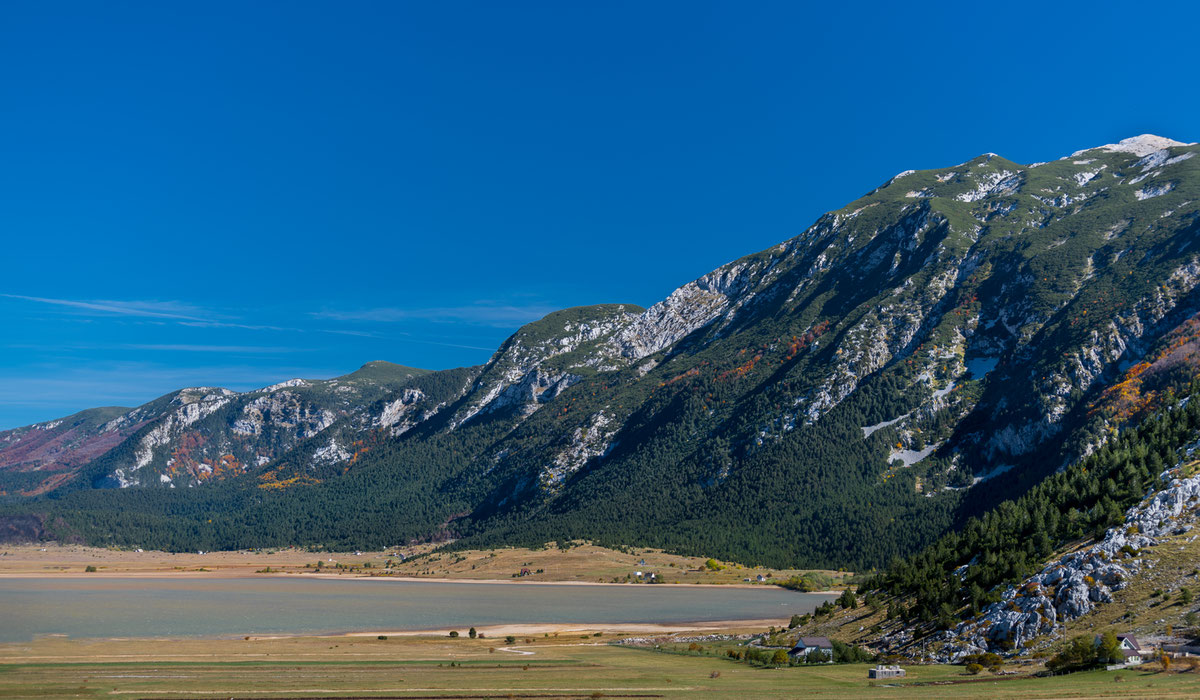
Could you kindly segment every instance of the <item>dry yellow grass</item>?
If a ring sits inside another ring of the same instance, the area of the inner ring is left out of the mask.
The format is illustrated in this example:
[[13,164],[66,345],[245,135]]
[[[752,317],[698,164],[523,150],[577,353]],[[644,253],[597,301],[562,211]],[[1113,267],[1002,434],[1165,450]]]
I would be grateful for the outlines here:
[[1048,679],[968,678],[958,666],[909,666],[905,681],[882,683],[868,681],[864,664],[771,669],[756,668],[713,656],[679,655],[609,646],[610,637],[560,636],[523,638],[511,645],[496,639],[403,638],[399,639],[296,638],[265,640],[92,640],[40,639],[30,644],[0,644],[0,697],[64,698],[69,697],[147,698],[516,697],[563,698],[615,697],[708,698],[920,698],[1190,698],[1200,696],[1200,674],[1156,672],[1085,673]]
[[[563,549],[553,546],[539,549],[517,548],[440,552],[431,544],[385,551],[332,553],[290,549],[254,551],[189,553],[141,552],[74,546],[11,546],[0,548],[0,576],[30,575],[83,574],[90,565],[97,569],[91,576],[247,576],[269,569],[276,574],[315,574],[318,560],[325,574],[358,575],[390,575],[437,579],[510,581],[525,568],[532,573],[518,578],[523,582],[636,582],[635,572],[652,573],[666,583],[697,584],[727,584],[756,585],[759,574],[778,580],[799,574],[804,570],[755,568],[722,562],[723,569],[713,570],[705,566],[706,558],[673,555],[650,549],[636,549],[626,552],[585,544]],[[837,581],[851,574],[827,571]]]

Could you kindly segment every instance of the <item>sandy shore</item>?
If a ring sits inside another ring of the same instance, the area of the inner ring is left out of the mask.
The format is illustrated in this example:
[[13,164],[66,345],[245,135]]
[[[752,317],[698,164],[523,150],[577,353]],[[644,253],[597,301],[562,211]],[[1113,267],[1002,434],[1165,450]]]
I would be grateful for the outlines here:
[[[712,633],[751,630],[759,633],[766,627],[779,625],[782,618],[764,618],[759,619],[710,621],[675,623],[544,623],[485,625],[476,626],[476,630],[487,638],[501,638],[509,635],[519,637],[570,634],[578,635],[596,633],[630,635],[662,635],[686,632]],[[400,637],[447,637],[452,630],[466,637],[467,630],[462,627],[418,630],[387,630],[359,631],[322,635],[305,634],[249,636],[249,640],[262,640],[319,637],[335,638]]]

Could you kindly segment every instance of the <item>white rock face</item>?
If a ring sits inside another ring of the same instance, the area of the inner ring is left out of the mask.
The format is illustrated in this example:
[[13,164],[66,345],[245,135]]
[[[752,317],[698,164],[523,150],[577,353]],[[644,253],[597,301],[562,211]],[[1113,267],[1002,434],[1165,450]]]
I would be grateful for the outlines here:
[[981,177],[975,188],[969,191],[956,195],[955,199],[965,202],[974,202],[989,196],[998,196],[1012,194],[1019,191],[1022,180],[1022,174],[1005,170],[999,172],[989,173]]
[[555,455],[553,463],[544,467],[539,474],[539,480],[543,488],[555,493],[566,478],[584,466],[590,459],[604,455],[612,448],[611,440],[619,427],[610,415],[601,410],[589,418],[586,426],[575,429],[568,446]]
[[322,466],[336,464],[349,459],[353,455],[349,451],[337,443],[335,439],[331,438],[329,442],[324,446],[320,448],[313,453],[312,461],[315,466]]
[[426,396],[420,389],[410,388],[404,390],[399,397],[385,404],[383,410],[373,423],[380,428],[389,428],[392,436],[399,436],[414,426],[420,419],[417,415],[417,407],[425,400]]
[[310,386],[310,382],[299,378],[295,378],[262,388],[257,391],[262,392],[272,392],[287,388],[302,387]]
[[1139,190],[1134,194],[1138,200],[1145,200],[1164,195],[1173,190],[1175,186],[1173,182],[1159,185],[1150,185]]
[[1078,186],[1083,187],[1098,177],[1100,174],[1107,166],[1103,166],[1100,168],[1095,170],[1079,172],[1074,174],[1074,178]]
[[685,337],[717,320],[728,309],[734,297],[739,297],[742,302],[748,301],[744,294],[748,286],[770,263],[753,264],[749,262],[739,261],[725,266],[677,289],[664,300],[652,306],[626,328],[615,335],[611,341],[620,355],[635,361],[669,347]]
[[328,427],[335,421],[337,416],[331,411],[318,408],[304,400],[298,393],[287,391],[279,391],[256,398],[243,408],[240,416],[232,425],[232,431],[241,435],[252,436],[260,435],[268,428],[292,433],[294,437],[289,443],[314,436]]

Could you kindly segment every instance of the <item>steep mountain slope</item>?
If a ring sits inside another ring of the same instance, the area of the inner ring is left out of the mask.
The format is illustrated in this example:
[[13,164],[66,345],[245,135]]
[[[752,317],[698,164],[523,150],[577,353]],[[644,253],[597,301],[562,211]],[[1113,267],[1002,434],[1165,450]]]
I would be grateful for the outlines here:
[[[1026,169],[990,155],[947,170],[904,174],[861,200],[827,216],[794,240],[727,266],[678,291],[613,340],[625,357],[647,362],[565,393],[561,415],[541,413],[499,445],[496,472],[510,474],[474,514],[491,542],[528,532],[531,512],[542,524],[535,532],[623,539],[638,537],[671,547],[702,539],[763,557],[782,549],[792,556],[824,555],[807,561],[877,563],[915,543],[889,531],[892,518],[928,511],[935,522],[943,505],[917,502],[913,495],[956,497],[954,490],[1006,472],[1006,488],[977,488],[983,504],[1032,483],[1105,435],[1105,420],[1086,411],[1084,399],[1143,356],[1148,346],[1197,308],[1197,202],[1195,146],[1145,152],[1147,138]],[[626,342],[634,333],[650,338],[661,318],[691,320],[663,354],[658,345]],[[885,542],[883,551],[864,558],[873,542]],[[1168,194],[1145,196],[1148,186],[1165,188]],[[746,535],[767,539],[761,549]],[[506,521],[503,508],[519,502]]]
[[1194,371],[1171,389],[1176,397],[1088,457],[1049,477],[1018,499],[1006,501],[910,557],[895,561],[885,572],[867,579],[858,588],[872,602],[867,612],[847,611],[804,623],[799,634],[833,634],[844,641],[868,645],[884,653],[949,662],[983,652],[1026,656],[1049,649],[1071,632],[1100,633],[1107,624],[1115,631],[1171,637],[1171,628],[1195,627],[1196,611],[1188,588],[1195,585],[1200,544],[1193,530],[1200,513],[1200,459],[1200,380]]
[[[289,538],[312,543],[366,546],[410,538],[456,536],[468,543],[536,543],[569,537],[642,544],[783,564],[871,567],[930,542],[963,518],[1028,489],[1055,470],[1096,449],[1114,432],[1167,397],[1158,369],[1191,375],[1187,343],[1189,318],[1200,309],[1200,147],[1147,135],[1026,167],[989,153],[948,169],[903,173],[786,242],[730,263],[684,286],[648,309],[614,304],[565,310],[520,329],[481,370],[466,371],[460,389],[442,394],[440,410],[413,409],[404,396],[289,443],[262,471],[181,496],[93,490],[58,496],[75,509],[68,524],[110,542],[148,542],[150,526],[202,533],[206,548]],[[144,526],[113,528],[113,514],[137,500]],[[1115,399],[1144,364],[1136,410]],[[96,460],[87,469],[120,482],[122,465]],[[216,512],[221,528],[195,528]]]

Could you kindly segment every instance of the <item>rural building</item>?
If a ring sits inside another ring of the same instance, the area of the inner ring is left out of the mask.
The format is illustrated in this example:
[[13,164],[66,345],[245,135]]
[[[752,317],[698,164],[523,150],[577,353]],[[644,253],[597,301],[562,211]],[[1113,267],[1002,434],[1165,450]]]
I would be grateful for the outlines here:
[[1119,634],[1117,637],[1121,644],[1121,650],[1125,657],[1125,664],[1135,665],[1143,663],[1144,659],[1144,652],[1135,636],[1131,634]]
[[896,665],[886,666],[882,665],[878,665],[868,670],[868,677],[872,679],[897,678],[903,678],[907,675],[905,670]]
[[1162,651],[1170,653],[1173,657],[1193,657],[1200,656],[1200,646],[1194,641],[1190,644],[1165,644],[1160,647]]
[[828,657],[828,661],[832,663],[833,653],[833,649],[832,642],[826,637],[800,637],[793,649],[788,652],[792,657],[802,657],[806,658],[811,654],[815,652],[820,652],[824,654]]
[[[1120,644],[1120,649],[1124,657],[1123,665],[1138,665],[1147,660],[1149,653],[1141,647],[1135,635],[1126,633],[1128,634],[1117,634],[1116,636]],[[1094,640],[1098,646],[1101,642],[1101,638],[1098,634]]]

